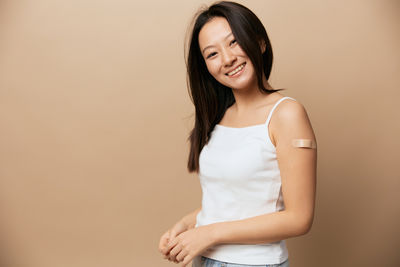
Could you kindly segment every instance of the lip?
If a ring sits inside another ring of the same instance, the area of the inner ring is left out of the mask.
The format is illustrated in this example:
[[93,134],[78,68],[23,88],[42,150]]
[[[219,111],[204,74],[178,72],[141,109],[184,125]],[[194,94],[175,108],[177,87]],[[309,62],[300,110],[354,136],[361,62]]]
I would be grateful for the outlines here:
[[[244,63],[239,64],[232,68],[224,74],[227,76],[230,77],[235,77],[240,75],[244,70],[246,66],[246,62],[242,62]],[[241,70],[234,74],[230,76],[230,75],[227,74],[231,72],[240,66],[243,65],[243,68]]]

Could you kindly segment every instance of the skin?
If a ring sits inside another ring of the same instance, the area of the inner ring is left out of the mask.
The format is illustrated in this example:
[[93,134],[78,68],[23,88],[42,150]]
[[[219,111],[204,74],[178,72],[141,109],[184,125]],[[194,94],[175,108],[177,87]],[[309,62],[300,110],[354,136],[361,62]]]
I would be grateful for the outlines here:
[[[282,190],[286,210],[235,221],[223,222],[206,225],[195,228],[196,218],[200,208],[187,215],[180,220],[160,238],[159,249],[166,259],[187,266],[193,258],[200,254],[209,247],[219,244],[231,244],[235,243],[250,244],[270,243],[306,234],[310,229],[313,221],[315,201],[317,149],[296,148],[291,145],[292,139],[310,139],[316,142],[314,133],[306,111],[301,103],[289,99],[284,101],[276,108],[269,124],[270,138],[275,147],[281,176]],[[204,25],[199,34],[199,42],[208,70],[215,79],[221,83],[232,88],[236,103],[227,110],[220,124],[232,127],[244,127],[264,123],[269,112],[276,101],[283,97],[280,93],[262,94],[257,85],[255,72],[250,60],[235,40],[228,22],[224,18],[216,17]],[[246,63],[240,75],[230,77],[226,75],[242,63]],[[264,76],[265,87],[270,88]]]

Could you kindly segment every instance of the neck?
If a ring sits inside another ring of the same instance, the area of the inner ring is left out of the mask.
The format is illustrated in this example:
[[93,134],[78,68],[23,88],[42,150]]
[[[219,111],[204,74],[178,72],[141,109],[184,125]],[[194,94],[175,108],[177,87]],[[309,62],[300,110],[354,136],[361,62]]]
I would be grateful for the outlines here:
[[[233,94],[235,99],[235,104],[231,107],[238,113],[244,113],[248,111],[253,110],[261,105],[264,101],[264,100],[270,95],[261,91],[256,80],[250,87],[243,89],[232,89]],[[272,89],[265,77],[263,76],[264,87],[268,89]]]

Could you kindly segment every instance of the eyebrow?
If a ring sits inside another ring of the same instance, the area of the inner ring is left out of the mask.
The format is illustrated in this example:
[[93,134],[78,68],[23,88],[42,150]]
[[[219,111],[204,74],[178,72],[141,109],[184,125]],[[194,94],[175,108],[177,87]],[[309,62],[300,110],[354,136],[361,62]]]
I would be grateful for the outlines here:
[[[203,55],[204,53],[204,51],[209,48],[213,47],[213,45],[208,45],[210,46],[206,46],[202,51]],[[225,40],[232,35],[234,34],[232,32],[230,33],[226,36],[225,36],[223,40]]]

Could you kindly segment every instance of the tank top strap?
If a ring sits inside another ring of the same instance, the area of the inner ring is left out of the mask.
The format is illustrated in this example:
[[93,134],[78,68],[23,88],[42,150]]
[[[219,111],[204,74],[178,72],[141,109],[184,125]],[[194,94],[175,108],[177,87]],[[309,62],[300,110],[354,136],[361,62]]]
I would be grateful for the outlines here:
[[287,99],[291,99],[295,101],[297,100],[291,97],[286,97],[288,96],[284,97],[283,97],[275,103],[269,114],[265,123],[265,125],[269,126],[268,125],[274,111],[279,104],[284,100]]

